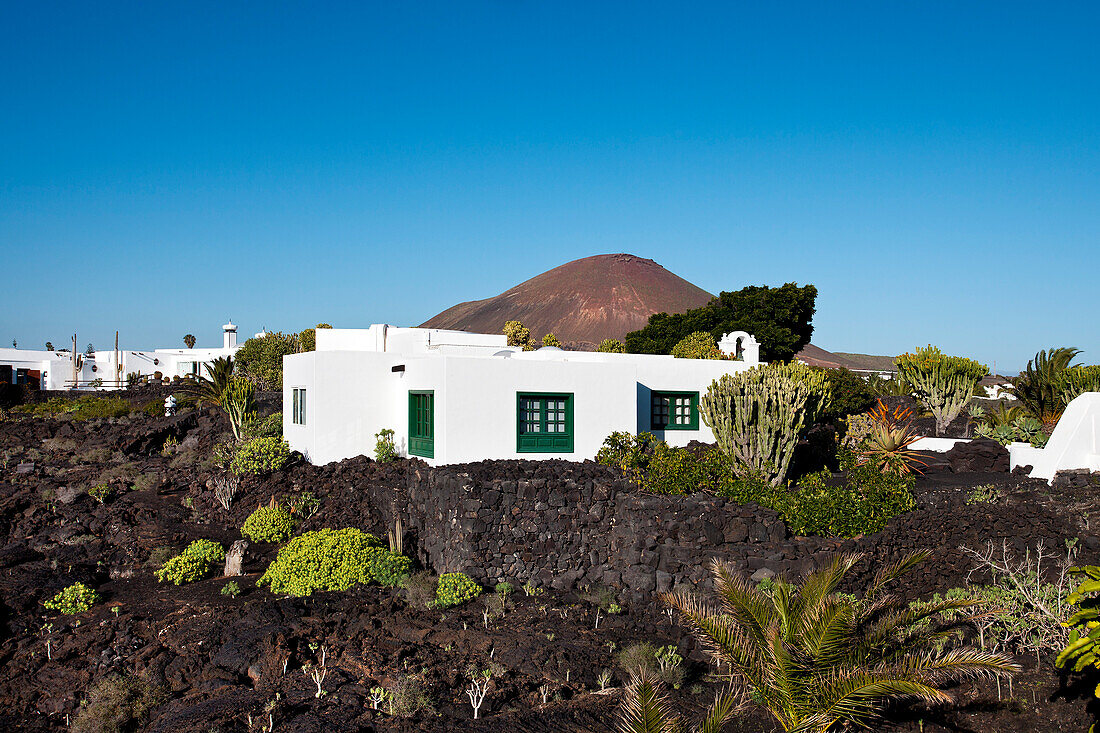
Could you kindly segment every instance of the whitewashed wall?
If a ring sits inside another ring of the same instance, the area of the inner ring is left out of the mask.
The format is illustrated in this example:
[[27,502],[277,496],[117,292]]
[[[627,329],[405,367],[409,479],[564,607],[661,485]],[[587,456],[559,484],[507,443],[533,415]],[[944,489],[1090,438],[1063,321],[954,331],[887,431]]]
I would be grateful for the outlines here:
[[[383,428],[394,429],[397,448],[404,455],[408,442],[408,391],[433,389],[435,413],[434,458],[425,460],[435,465],[489,459],[562,457],[572,460],[593,458],[611,431],[650,431],[650,391],[696,391],[703,395],[712,381],[722,374],[751,368],[746,362],[674,359],[666,356],[603,354],[558,351],[514,352],[507,356],[474,356],[441,350],[411,354],[324,350],[284,357],[284,434],[293,449],[303,452],[315,465],[374,452],[375,434]],[[573,393],[573,453],[520,453],[516,451],[517,394],[523,392]],[[692,440],[713,441],[712,432],[700,421],[698,430],[669,430],[659,434],[672,445],[685,445]],[[293,425],[292,394],[295,387],[307,389],[306,425]],[[363,343],[369,339],[340,337],[328,344]],[[393,366],[404,366],[404,371],[393,372]]]

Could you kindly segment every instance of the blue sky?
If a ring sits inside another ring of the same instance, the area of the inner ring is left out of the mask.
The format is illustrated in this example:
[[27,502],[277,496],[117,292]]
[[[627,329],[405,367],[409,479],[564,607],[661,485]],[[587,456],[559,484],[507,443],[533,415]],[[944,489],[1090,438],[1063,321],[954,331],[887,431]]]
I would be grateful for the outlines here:
[[1015,371],[1039,348],[1075,344],[1091,364],[1100,359],[1100,45],[1094,41],[1100,12],[1094,3],[583,3],[500,1],[456,3],[5,3],[0,9],[0,239],[4,265],[0,343],[90,342],[107,347],[117,328],[130,348],[177,345],[188,331],[212,346],[228,316],[243,330],[297,330],[322,320],[350,328],[380,321],[413,326],[456,302],[490,296],[556,265],[587,255],[624,251],[651,258],[710,292],[794,281],[820,288],[814,342],[826,349],[894,354],[928,342]]

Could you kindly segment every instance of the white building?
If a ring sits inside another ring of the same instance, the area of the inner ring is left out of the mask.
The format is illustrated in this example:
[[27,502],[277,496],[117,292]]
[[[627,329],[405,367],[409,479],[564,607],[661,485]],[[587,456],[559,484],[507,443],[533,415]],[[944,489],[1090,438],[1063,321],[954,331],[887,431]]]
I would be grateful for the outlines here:
[[726,353],[742,355],[740,360],[693,360],[662,356],[564,351],[550,346],[527,352],[506,345],[506,336],[420,328],[398,328],[377,324],[367,329],[318,329],[316,351],[284,356],[283,432],[292,449],[300,451],[315,465],[373,453],[378,431],[390,428],[400,454],[419,456],[434,465],[491,459],[554,458],[581,460],[594,457],[607,436],[614,431],[652,432],[674,445],[685,445],[692,440],[713,441],[713,434],[699,419],[698,401],[713,380],[724,374],[745,370],[759,363],[759,344],[745,332],[730,333],[718,344]]
[[233,356],[239,348],[235,324],[229,323],[222,326],[223,343],[221,347],[206,347],[175,349],[158,349],[150,351],[118,350],[96,351],[92,354],[78,354],[75,374],[72,350],[56,351],[0,348],[0,381],[14,384],[35,383],[42,389],[54,390],[69,389],[115,389],[125,386],[128,375],[132,373],[151,378],[159,374],[163,380],[204,372],[201,366],[223,356]]

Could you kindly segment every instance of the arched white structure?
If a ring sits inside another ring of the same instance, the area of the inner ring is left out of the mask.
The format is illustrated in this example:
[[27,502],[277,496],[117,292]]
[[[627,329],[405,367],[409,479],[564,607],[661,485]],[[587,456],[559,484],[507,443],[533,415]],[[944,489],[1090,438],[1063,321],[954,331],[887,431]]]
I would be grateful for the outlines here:
[[749,364],[754,365],[760,362],[759,354],[760,344],[753,336],[743,331],[735,331],[726,334],[719,340],[718,347],[721,351]]

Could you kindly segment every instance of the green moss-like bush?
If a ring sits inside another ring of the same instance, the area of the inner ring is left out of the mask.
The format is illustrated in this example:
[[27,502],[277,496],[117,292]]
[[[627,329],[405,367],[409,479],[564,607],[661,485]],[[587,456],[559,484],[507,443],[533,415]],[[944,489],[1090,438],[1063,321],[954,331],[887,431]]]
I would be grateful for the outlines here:
[[242,535],[255,542],[284,542],[290,537],[294,530],[295,523],[291,514],[280,505],[259,507],[247,518],[241,529]]
[[828,472],[801,478],[798,486],[771,486],[763,476],[739,475],[734,471],[733,459],[718,449],[695,451],[670,446],[648,434],[634,437],[624,433],[613,433],[597,456],[597,462],[621,468],[640,488],[655,493],[683,495],[705,490],[741,504],[752,502],[778,511],[793,534],[848,537],[880,531],[891,518],[912,510],[915,504],[912,494],[913,476],[884,475],[869,465],[859,466],[850,450],[841,451],[841,466],[846,472],[843,480],[830,480]]
[[272,592],[306,597],[319,590],[346,590],[355,585],[375,582],[385,585],[396,585],[411,572],[411,561],[407,557],[388,551],[377,538],[354,528],[336,530],[330,529],[308,532],[290,540],[279,552],[275,560],[256,584],[269,585]]
[[482,591],[481,587],[464,573],[445,573],[440,576],[436,589],[436,596],[431,606],[438,609],[444,609],[460,605],[480,596]]
[[213,565],[224,562],[225,556],[224,549],[221,544],[211,540],[201,539],[192,542],[183,552],[167,561],[161,568],[154,573],[159,582],[169,582],[178,585],[197,581],[207,576],[210,572]]
[[246,442],[237,450],[231,462],[231,470],[237,474],[244,474],[261,475],[277,471],[283,468],[289,459],[290,452],[288,443],[284,439],[273,437],[251,439]]
[[90,395],[84,395],[74,399],[58,397],[53,397],[44,402],[21,405],[14,408],[13,412],[30,414],[37,417],[51,417],[61,415],[66,415],[75,420],[101,419],[126,416],[132,410],[128,400],[112,397],[101,397]]
[[276,412],[264,418],[258,418],[250,420],[243,425],[243,431],[245,438],[249,439],[262,438],[282,438],[282,412]]
[[851,537],[880,531],[891,518],[912,510],[916,504],[911,492],[914,481],[912,475],[900,476],[884,474],[870,465],[848,467],[844,483],[831,485],[823,481],[794,490],[777,492],[773,499],[771,506],[779,511],[792,534]]
[[84,612],[92,607],[98,600],[98,593],[82,583],[77,582],[62,590],[51,599],[44,602],[45,608],[68,615]]

